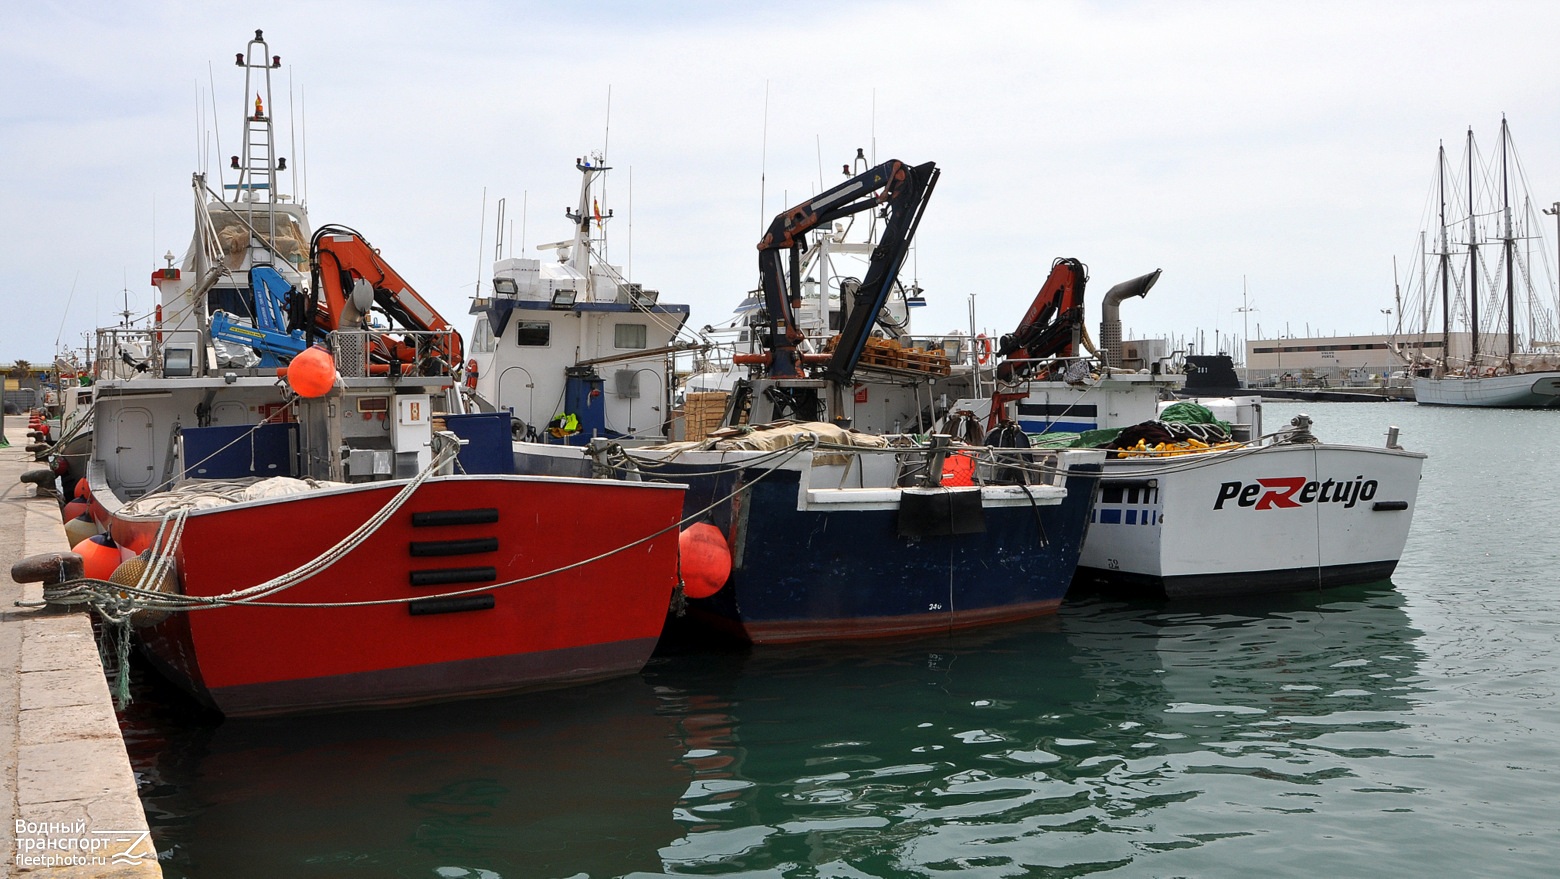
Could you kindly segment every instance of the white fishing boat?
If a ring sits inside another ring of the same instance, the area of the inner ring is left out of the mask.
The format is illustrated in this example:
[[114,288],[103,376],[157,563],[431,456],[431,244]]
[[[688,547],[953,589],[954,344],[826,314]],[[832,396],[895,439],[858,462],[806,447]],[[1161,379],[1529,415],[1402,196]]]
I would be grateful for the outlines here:
[[1264,432],[1260,396],[1196,401],[1232,428],[1207,423],[1184,426],[1165,411],[1186,379],[1151,362],[1124,369],[1118,307],[1124,299],[1145,295],[1159,277],[1157,271],[1113,287],[1104,298],[1099,350],[1082,333],[1082,303],[1088,273],[1077,260],[1059,260],[1018,330],[1002,339],[997,389],[991,398],[961,400],[957,406],[998,431],[1006,424],[1021,431],[1018,445],[1108,449],[1078,568],[1077,581],[1133,592],[1182,597],[1260,593],[1384,580],[1392,574],[1405,546],[1425,454],[1400,449],[1394,427],[1381,448],[1322,442],[1314,436],[1305,415],[1271,434]]
[[[1440,338],[1420,348],[1398,347],[1398,355],[1412,368],[1416,402],[1425,405],[1524,408],[1560,407],[1560,333],[1556,333],[1557,300],[1548,286],[1541,295],[1534,283],[1545,253],[1541,224],[1527,195],[1524,174],[1503,117],[1498,156],[1481,168],[1471,127],[1467,135],[1465,161],[1459,164],[1462,181],[1452,180],[1443,145],[1439,151],[1431,230],[1420,234],[1420,270],[1406,302],[1399,302],[1399,314],[1408,313],[1400,325],[1412,332]],[[1484,254],[1495,247],[1500,255],[1492,259]]]
[[[575,160],[581,175],[577,206],[564,212],[574,228],[569,238],[535,247],[547,257],[502,257],[494,262],[491,294],[476,297],[469,311],[478,317],[472,334],[466,380],[482,409],[510,412],[514,440],[534,446],[583,447],[595,439],[630,444],[666,441],[673,408],[674,356],[699,346],[697,339],[684,330],[690,307],[662,302],[658,291],[629,280],[622,266],[608,261],[606,232],[615,212],[603,208],[605,164],[600,154]],[[583,456],[565,448],[549,456],[546,449],[531,449],[538,462],[552,458],[564,472],[575,473]],[[502,241],[503,212],[498,219]]]

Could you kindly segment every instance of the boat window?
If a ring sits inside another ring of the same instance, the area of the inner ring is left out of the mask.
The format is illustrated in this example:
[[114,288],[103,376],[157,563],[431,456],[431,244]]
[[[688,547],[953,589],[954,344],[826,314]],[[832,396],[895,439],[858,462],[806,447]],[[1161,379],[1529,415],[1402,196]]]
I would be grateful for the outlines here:
[[643,324],[615,324],[614,329],[614,344],[616,348],[625,349],[642,349],[647,347],[647,326]]
[[220,310],[233,316],[243,318],[251,322],[254,320],[254,297],[252,289],[245,287],[214,287],[207,294],[208,314]]
[[516,344],[522,346],[548,346],[550,342],[550,322],[544,321],[517,321],[517,329]]
[[480,352],[492,352],[495,348],[495,342],[489,321],[485,317],[476,321],[472,346],[473,351]]

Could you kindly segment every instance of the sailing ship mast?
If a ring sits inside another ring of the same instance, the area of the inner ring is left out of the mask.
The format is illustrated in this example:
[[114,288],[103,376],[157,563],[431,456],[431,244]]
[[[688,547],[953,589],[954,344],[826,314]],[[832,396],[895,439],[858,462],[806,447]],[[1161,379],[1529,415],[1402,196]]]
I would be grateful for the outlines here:
[[1507,173],[1508,149],[1508,135],[1507,122],[1503,116],[1501,134],[1502,206],[1504,225],[1503,241],[1505,260],[1506,288],[1506,311],[1508,350],[1506,366],[1508,370],[1515,371],[1516,342],[1514,300],[1514,236],[1509,195],[1509,185]]
[[1479,302],[1477,277],[1478,261],[1478,248],[1474,194],[1474,153],[1473,130],[1470,125],[1467,135],[1467,148],[1468,228],[1470,332],[1471,348],[1468,369],[1477,369],[1479,350],[1479,319],[1478,306]]
[[1441,355],[1441,375],[1449,368],[1451,329],[1449,245],[1448,227],[1446,221],[1446,200],[1445,196],[1446,160],[1444,142],[1438,145],[1438,185],[1440,241],[1439,260],[1443,322],[1443,333]]

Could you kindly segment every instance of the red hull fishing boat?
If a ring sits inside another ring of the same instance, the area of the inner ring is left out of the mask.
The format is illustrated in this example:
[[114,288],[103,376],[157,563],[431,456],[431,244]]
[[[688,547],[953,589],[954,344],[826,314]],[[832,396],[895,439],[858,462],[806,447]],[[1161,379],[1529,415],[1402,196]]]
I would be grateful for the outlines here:
[[[676,579],[677,531],[683,492],[649,484],[508,476],[433,477],[416,488],[379,528],[366,535],[323,572],[267,597],[182,612],[141,611],[159,621],[138,631],[154,663],[179,685],[229,715],[398,703],[597,680],[639,671],[655,646]],[[230,591],[230,583],[264,583],[307,566],[349,537],[367,518],[397,500],[402,487],[391,483],[312,492],[189,512],[173,560],[182,596],[197,599]],[[153,545],[162,517],[115,515],[112,526],[117,543],[132,550]],[[558,515],[559,510],[613,509],[612,528],[582,527],[578,516]],[[628,537],[659,535],[623,551]]]
[[92,448],[85,475],[91,520],[106,533],[78,543],[88,578],[56,589],[55,601],[92,604],[107,621],[134,626],[153,662],[199,699],[232,716],[440,700],[636,674],[652,652],[678,579],[678,530],[684,487],[623,480],[516,475],[508,412],[467,412],[461,337],[353,230],[330,225],[311,234],[303,206],[278,195],[269,106],[269,70],[280,65],[258,33],[238,62],[246,74],[244,156],[233,161],[239,177],[217,194],[196,174],[196,233],[185,261],[154,272],[160,301],[150,349],[132,355],[111,330],[100,332]]

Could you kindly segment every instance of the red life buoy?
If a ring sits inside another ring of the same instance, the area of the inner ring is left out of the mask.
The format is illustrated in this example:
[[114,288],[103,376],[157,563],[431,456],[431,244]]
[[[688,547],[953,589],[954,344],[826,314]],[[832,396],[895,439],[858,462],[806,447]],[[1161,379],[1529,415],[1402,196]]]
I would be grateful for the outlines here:
[[477,385],[479,371],[478,368],[478,362],[474,359],[468,360],[465,383],[468,388],[475,389]]
[[976,337],[978,361],[979,364],[983,365],[989,362],[993,350],[991,341],[986,335],[981,334]]

